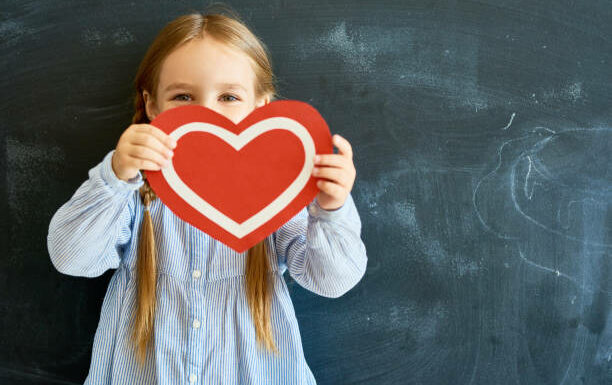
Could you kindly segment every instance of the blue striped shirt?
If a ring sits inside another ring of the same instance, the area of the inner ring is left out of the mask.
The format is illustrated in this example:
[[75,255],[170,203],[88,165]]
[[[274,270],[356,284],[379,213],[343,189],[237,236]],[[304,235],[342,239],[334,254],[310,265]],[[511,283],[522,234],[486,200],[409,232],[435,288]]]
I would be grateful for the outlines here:
[[141,174],[128,182],[118,179],[111,167],[112,150],[88,173],[89,177],[53,216],[50,223],[47,244],[52,263],[59,272],[73,276],[96,277],[111,269],[116,269],[111,279],[102,305],[99,324],[94,337],[91,363],[85,384],[270,384],[316,384],[315,379],[305,359],[295,313],[283,275],[286,270],[303,287],[319,295],[334,298],[341,296],[357,284],[365,273],[367,259],[365,247],[360,237],[361,223],[353,198],[349,195],[343,206],[336,210],[323,210],[315,200],[266,239],[274,278],[271,308],[271,324],[275,342],[280,352],[278,356],[261,349],[257,344],[245,290],[245,252],[239,253],[182,220],[157,198],[150,207],[158,256],[157,297],[153,344],[149,343],[145,364],[141,366],[136,362],[131,337],[137,289],[135,277],[138,239],[144,208],[137,189],[144,183]]

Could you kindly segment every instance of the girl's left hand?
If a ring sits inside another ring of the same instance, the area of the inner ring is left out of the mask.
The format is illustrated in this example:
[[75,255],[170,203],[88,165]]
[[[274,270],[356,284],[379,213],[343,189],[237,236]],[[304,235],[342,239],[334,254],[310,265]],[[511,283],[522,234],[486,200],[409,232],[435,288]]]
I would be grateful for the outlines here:
[[334,210],[341,207],[344,203],[352,188],[356,175],[356,171],[353,162],[353,157],[352,148],[349,142],[344,138],[337,134],[332,137],[332,142],[338,149],[339,154],[320,154],[315,157],[315,166],[311,174],[316,178],[322,178],[317,181],[317,186],[320,190],[317,196],[317,200],[320,207],[326,210]]

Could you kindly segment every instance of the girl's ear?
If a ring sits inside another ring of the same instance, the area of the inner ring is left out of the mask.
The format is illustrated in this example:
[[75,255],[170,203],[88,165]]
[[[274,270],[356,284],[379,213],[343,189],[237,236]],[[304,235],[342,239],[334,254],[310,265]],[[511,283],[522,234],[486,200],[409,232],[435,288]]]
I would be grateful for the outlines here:
[[264,105],[266,105],[270,103],[270,95],[266,95],[260,99],[256,104],[256,107],[260,107]]
[[143,92],[143,96],[145,107],[146,114],[149,120],[149,121],[153,121],[157,114],[157,110],[153,97],[147,92],[149,91],[144,90]]

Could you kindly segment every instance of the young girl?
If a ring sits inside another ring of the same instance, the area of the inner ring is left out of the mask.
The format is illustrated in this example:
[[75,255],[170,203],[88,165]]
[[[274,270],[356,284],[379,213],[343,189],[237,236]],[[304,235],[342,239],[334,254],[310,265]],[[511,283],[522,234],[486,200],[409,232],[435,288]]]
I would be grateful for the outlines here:
[[122,134],[115,149],[109,152],[98,165],[89,170],[89,177],[54,215],[49,226],[48,248],[53,265],[64,274],[89,277],[99,276],[109,269],[115,269],[102,305],[100,321],[94,339],[91,364],[85,384],[315,384],[315,379],[305,360],[297,320],[283,275],[286,270],[302,287],[325,297],[339,297],[356,285],[366,271],[366,250],[360,237],[361,221],[350,193],[355,177],[350,143],[336,134],[332,140],[340,153],[319,156],[312,174],[318,178],[319,194],[308,206],[260,243],[244,253],[238,253],[175,216],[155,195],[139,170],[159,170],[172,160],[172,149],[178,146],[164,132],[148,123],[164,110],[186,104],[198,104],[217,111],[237,123],[258,107],[270,102],[275,96],[273,74],[265,47],[236,16],[196,13],[176,18],[160,32],[143,59],[135,79],[136,95],[133,122]]

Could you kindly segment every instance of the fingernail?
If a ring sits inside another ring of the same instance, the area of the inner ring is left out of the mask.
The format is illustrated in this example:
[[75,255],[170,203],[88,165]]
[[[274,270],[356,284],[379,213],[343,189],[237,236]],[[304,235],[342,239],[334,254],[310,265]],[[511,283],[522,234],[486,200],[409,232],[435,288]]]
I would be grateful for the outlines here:
[[320,160],[320,156],[316,155],[318,156],[315,156],[315,161],[314,159],[315,163],[318,163]]

